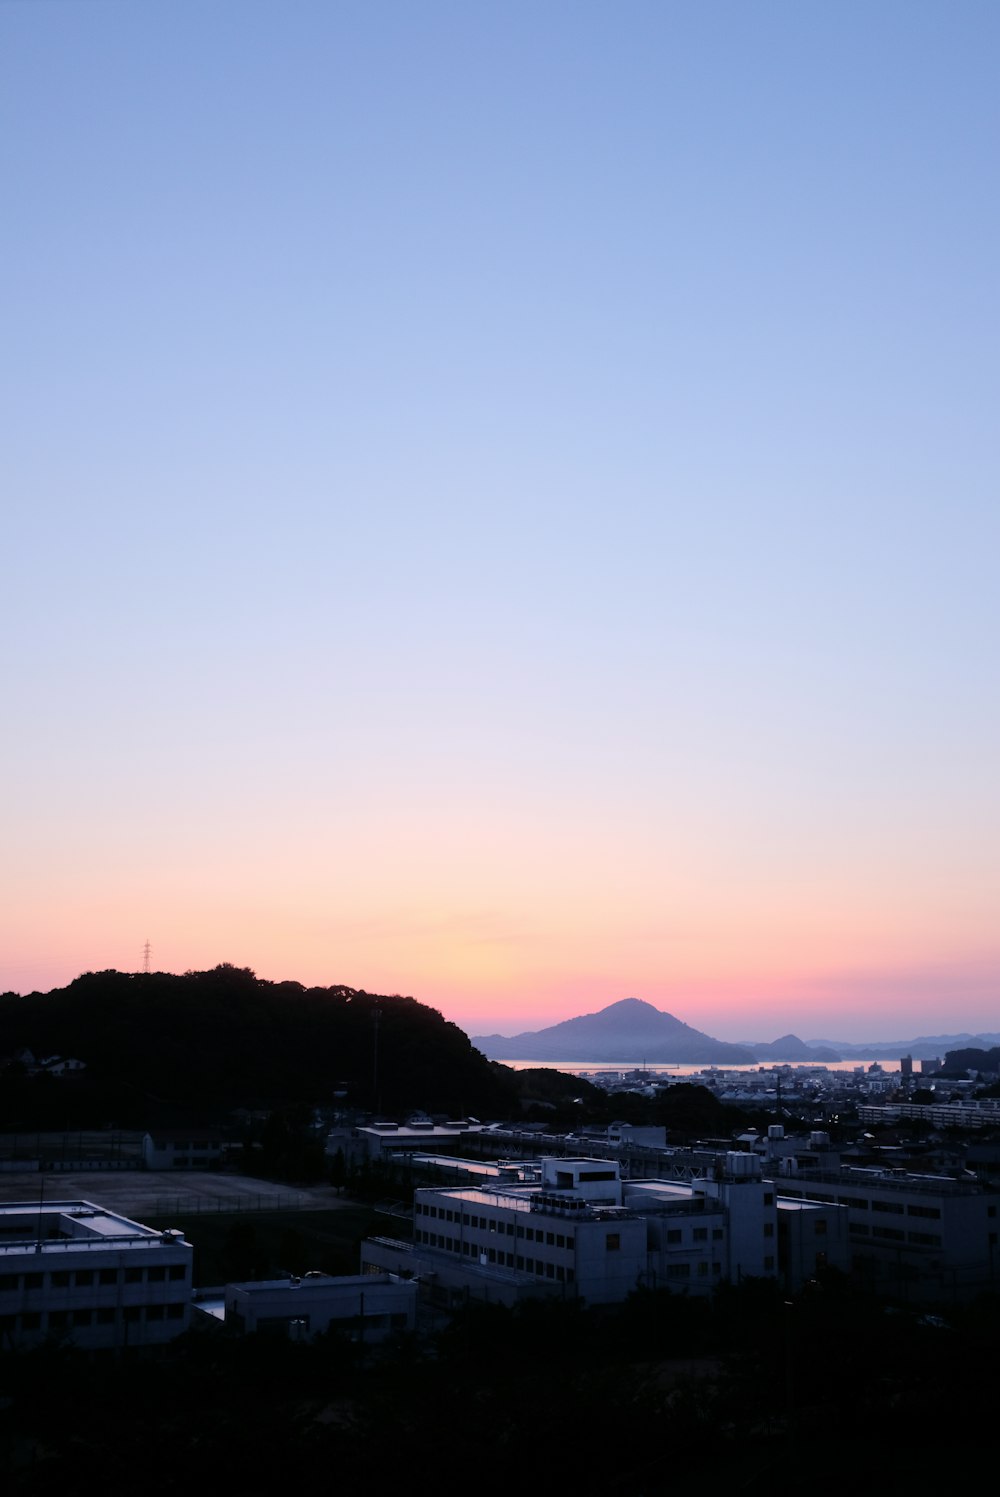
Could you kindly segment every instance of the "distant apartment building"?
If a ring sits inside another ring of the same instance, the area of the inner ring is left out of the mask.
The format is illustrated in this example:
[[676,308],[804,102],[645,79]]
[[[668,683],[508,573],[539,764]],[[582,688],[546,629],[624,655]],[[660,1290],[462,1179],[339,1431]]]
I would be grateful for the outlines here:
[[158,1232],[86,1201],[0,1205],[0,1347],[32,1346],[46,1339],[69,1338],[82,1349],[158,1345],[188,1329],[193,1249],[177,1231]]
[[903,1119],[924,1121],[936,1129],[952,1127],[966,1129],[994,1128],[1000,1126],[1000,1098],[983,1098],[949,1103],[895,1103],[882,1106],[858,1105],[858,1117],[860,1122],[869,1126],[877,1124],[891,1126]]

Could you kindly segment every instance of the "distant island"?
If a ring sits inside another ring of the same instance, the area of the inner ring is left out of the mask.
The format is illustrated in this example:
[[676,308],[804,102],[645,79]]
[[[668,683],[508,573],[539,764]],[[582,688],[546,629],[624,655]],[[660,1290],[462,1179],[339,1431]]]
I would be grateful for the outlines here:
[[592,1062],[632,1058],[654,1063],[718,1064],[751,1065],[757,1059],[749,1048],[716,1039],[695,1029],[670,1014],[632,996],[612,1004],[593,1014],[576,1017],[538,1031],[521,1033],[509,1037],[496,1034],[472,1037],[472,1044],[491,1059],[557,1060]]
[[1000,1034],[944,1034],[910,1039],[860,1043],[819,1039],[806,1041],[791,1033],[773,1041],[745,1040],[733,1043],[713,1038],[643,1000],[630,996],[591,1014],[581,1015],[543,1029],[508,1036],[497,1034],[471,1037],[471,1043],[490,1059],[583,1062],[643,1061],[656,1064],[743,1065],[783,1062],[818,1065],[851,1060],[898,1059],[909,1054],[914,1060],[931,1059],[970,1047],[985,1050],[1000,1044]]

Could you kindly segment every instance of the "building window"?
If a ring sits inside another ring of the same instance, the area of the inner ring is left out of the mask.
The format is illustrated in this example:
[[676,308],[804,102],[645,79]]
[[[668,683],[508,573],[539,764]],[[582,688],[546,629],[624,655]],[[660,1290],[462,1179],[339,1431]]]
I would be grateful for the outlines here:
[[682,1233],[680,1229],[669,1229],[666,1234],[666,1239],[668,1244],[679,1244],[682,1240]]
[[620,1251],[620,1233],[608,1233],[606,1239],[606,1251]]
[[118,1281],[118,1273],[117,1269],[103,1269],[99,1271],[99,1283],[102,1285],[115,1285]]
[[708,1233],[708,1229],[703,1227],[696,1227],[693,1231],[693,1241],[707,1241]]

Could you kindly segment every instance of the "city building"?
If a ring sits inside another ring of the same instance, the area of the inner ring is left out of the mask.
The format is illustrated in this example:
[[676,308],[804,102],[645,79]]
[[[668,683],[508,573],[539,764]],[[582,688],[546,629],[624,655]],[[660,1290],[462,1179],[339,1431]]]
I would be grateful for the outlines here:
[[373,1345],[414,1329],[418,1286],[414,1280],[403,1280],[391,1274],[340,1276],[311,1273],[304,1276],[225,1285],[224,1290],[196,1296],[195,1309],[204,1308],[240,1333],[266,1332],[305,1341],[336,1327],[355,1341]]
[[373,1238],[362,1245],[362,1268],[369,1272],[393,1271],[419,1280],[429,1298],[445,1307],[472,1297],[509,1304],[544,1293],[577,1298],[592,1304],[619,1302],[641,1286],[708,1294],[723,1280],[784,1275],[789,1287],[798,1287],[826,1265],[848,1268],[846,1213],[835,1205],[808,1212],[811,1235],[802,1231],[788,1240],[795,1253],[786,1268],[779,1261],[778,1203],[775,1185],[763,1177],[760,1160],[751,1154],[730,1152],[716,1159],[702,1177],[686,1180],[624,1180],[615,1160],[544,1157],[538,1164],[498,1167],[495,1178],[466,1186],[422,1188],[415,1192],[413,1241]]
[[161,1171],[172,1169],[218,1169],[224,1157],[224,1139],[219,1129],[202,1127],[194,1129],[187,1127],[178,1132],[159,1130],[154,1134],[147,1133],[143,1140],[143,1162],[146,1169]]
[[29,1346],[49,1338],[69,1338],[82,1349],[160,1345],[188,1329],[192,1278],[193,1247],[177,1231],[156,1231],[84,1200],[0,1205],[0,1347]]
[[852,1272],[857,1281],[878,1292],[905,1298],[935,1299],[961,1297],[996,1288],[1000,1266],[998,1245],[1000,1193],[969,1177],[921,1175],[902,1170],[844,1166],[838,1170],[780,1180],[782,1198],[846,1207]]

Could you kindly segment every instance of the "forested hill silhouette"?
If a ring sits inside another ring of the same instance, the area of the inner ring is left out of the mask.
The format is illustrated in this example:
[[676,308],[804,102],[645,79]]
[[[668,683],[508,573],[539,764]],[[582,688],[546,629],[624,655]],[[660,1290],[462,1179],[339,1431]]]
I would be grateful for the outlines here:
[[82,1088],[103,1105],[115,1104],[114,1121],[145,1126],[157,1111],[179,1105],[207,1110],[295,1103],[331,1104],[336,1090],[346,1088],[348,1104],[393,1112],[417,1106],[454,1115],[504,1115],[511,1107],[510,1083],[472,1046],[466,1034],[437,1011],[408,997],[376,995],[342,986],[308,988],[295,981],[271,982],[258,978],[251,970],[226,964],[205,972],[129,974],[112,970],[84,974],[64,988],[25,996],[0,996],[0,1061],[26,1048],[37,1058],[54,1054],[82,1059],[88,1070],[80,1077],[48,1084],[68,1100]]
[[595,1013],[576,1017],[544,1029],[511,1036],[494,1035],[474,1037],[472,1043],[493,1059],[602,1061],[625,1060],[670,1063],[715,1064],[754,1064],[754,1056],[748,1048],[714,1039],[644,1001],[633,997],[616,1002]]

